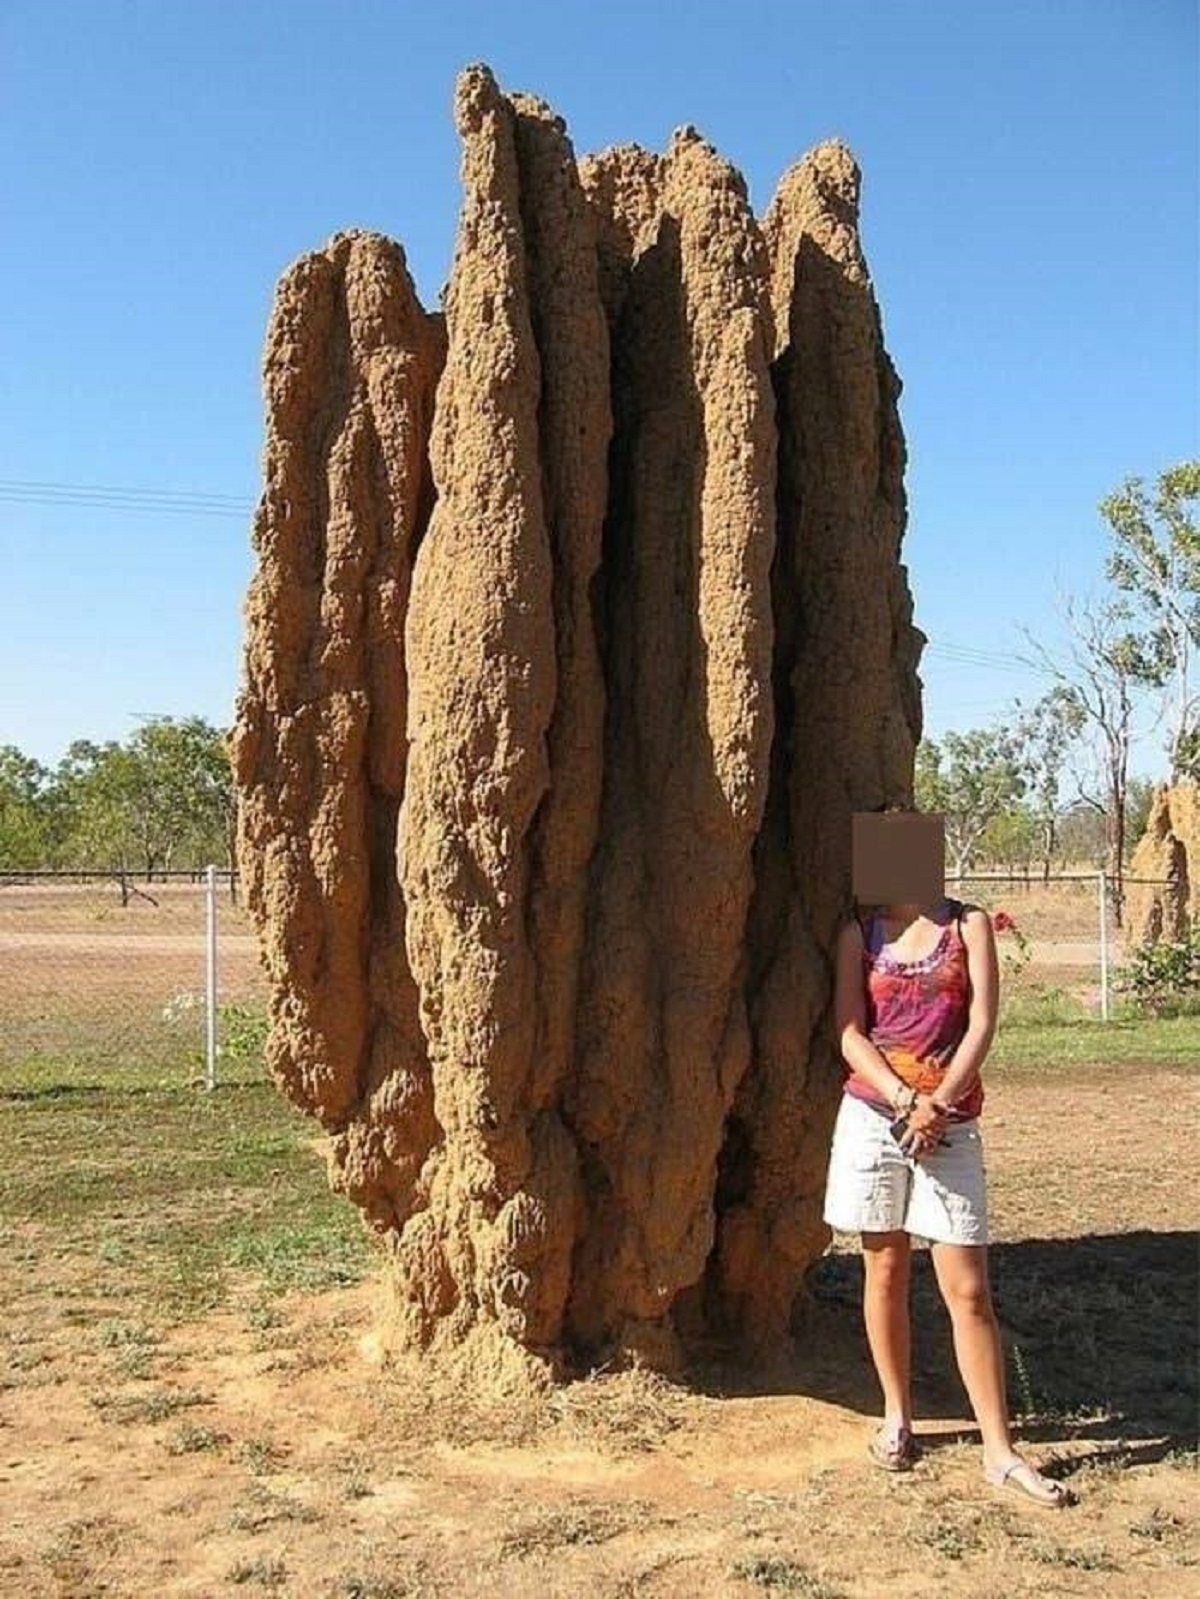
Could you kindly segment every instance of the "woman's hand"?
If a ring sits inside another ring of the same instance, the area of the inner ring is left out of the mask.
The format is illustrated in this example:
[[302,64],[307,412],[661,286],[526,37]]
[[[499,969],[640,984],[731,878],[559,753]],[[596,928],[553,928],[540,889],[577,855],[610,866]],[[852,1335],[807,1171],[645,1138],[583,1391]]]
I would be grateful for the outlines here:
[[939,1143],[948,1123],[947,1111],[938,1108],[931,1096],[924,1094],[918,1094],[916,1101],[907,1118],[907,1128],[899,1145],[905,1152],[917,1158],[929,1152]]

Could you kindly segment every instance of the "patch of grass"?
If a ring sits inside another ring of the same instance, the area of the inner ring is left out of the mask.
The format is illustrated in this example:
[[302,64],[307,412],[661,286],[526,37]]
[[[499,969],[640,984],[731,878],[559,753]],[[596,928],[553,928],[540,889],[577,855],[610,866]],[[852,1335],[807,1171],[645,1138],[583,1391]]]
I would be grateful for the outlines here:
[[423,1439],[435,1435],[444,1442],[463,1446],[482,1441],[490,1446],[517,1447],[544,1443],[550,1438],[590,1448],[610,1456],[640,1455],[656,1449],[670,1433],[685,1423],[693,1399],[686,1389],[640,1366],[617,1372],[601,1370],[560,1386],[518,1383],[490,1394],[463,1385],[450,1369],[397,1353],[385,1369],[378,1392],[395,1435]]
[[252,1437],[244,1441],[239,1452],[239,1457],[253,1474],[262,1474],[278,1470],[287,1457],[287,1451],[266,1438]]
[[1015,1073],[1076,1066],[1193,1069],[1200,1054],[1200,1015],[1149,1018],[1137,1016],[1127,1005],[1117,1005],[1108,1023],[1099,1019],[1096,1013],[1058,989],[1010,995],[1003,1002],[1000,1021],[988,1060],[988,1069],[995,1067]]
[[982,1546],[978,1526],[962,1519],[944,1519],[936,1518],[919,1523],[913,1534],[919,1542],[949,1560],[959,1561],[965,1555],[977,1552]]
[[339,1599],[411,1599],[413,1589],[407,1585],[399,1585],[387,1578],[367,1576],[350,1575],[344,1578],[338,1590]]
[[257,1534],[270,1526],[285,1522],[311,1524],[320,1520],[319,1512],[288,1495],[280,1494],[256,1481],[249,1486],[245,1502],[235,1507],[229,1517],[228,1524],[232,1530]]
[[159,1357],[157,1351],[152,1348],[141,1345],[129,1345],[118,1350],[112,1362],[112,1368],[115,1374],[125,1379],[142,1381],[150,1379],[154,1373]]
[[774,1592],[802,1595],[806,1599],[843,1599],[842,1592],[814,1576],[796,1562],[778,1555],[759,1554],[742,1558],[736,1561],[731,1569],[734,1577]]
[[109,1318],[100,1324],[97,1334],[101,1346],[108,1349],[118,1349],[130,1347],[150,1347],[162,1343],[161,1333],[141,1323]]
[[1185,1524],[1175,1515],[1159,1506],[1154,1506],[1149,1513],[1130,1525],[1129,1531],[1132,1536],[1156,1543],[1172,1542],[1185,1531]]
[[106,1516],[94,1516],[70,1521],[41,1555],[41,1559],[65,1591],[73,1594],[97,1591],[90,1582],[89,1562],[98,1557],[102,1562],[110,1559],[121,1543],[122,1529],[116,1521]]
[[1030,1545],[1027,1551],[1029,1558],[1040,1564],[1085,1571],[1115,1572],[1121,1569],[1102,1543],[1094,1543],[1084,1546],[1067,1546],[1055,1543],[1039,1541]]
[[[1013,1342],[1008,1351],[1013,1380],[1011,1385],[1013,1416],[1026,1423],[1051,1424],[1067,1427],[1106,1417],[1110,1414],[1110,1406],[1070,1404],[1046,1381],[1035,1378],[1032,1368],[1032,1359],[1020,1342]],[[1074,1346],[1077,1355],[1088,1340],[1089,1329],[1083,1328]]]
[[270,1589],[282,1587],[287,1579],[287,1569],[282,1560],[259,1557],[253,1561],[241,1560],[235,1563],[228,1574],[228,1580],[235,1585],[252,1584]]
[[[10,1372],[23,1374],[37,1372],[38,1368],[51,1365],[54,1358],[44,1349],[31,1348],[15,1350],[9,1355],[7,1363]],[[42,1386],[40,1378],[36,1381],[31,1379],[22,1386]],[[15,1379],[10,1379],[11,1385],[17,1385]]]
[[636,1365],[627,1370],[613,1373],[599,1370],[548,1395],[547,1406],[550,1416],[542,1418],[576,1439],[622,1454],[647,1452],[658,1448],[668,1435],[682,1425],[687,1407],[687,1393],[660,1374]]
[[619,1535],[631,1527],[645,1524],[648,1515],[644,1506],[573,1500],[565,1505],[543,1506],[525,1515],[502,1535],[499,1552],[502,1558],[519,1557],[548,1553],[565,1546],[598,1545]]
[[240,1230],[229,1233],[227,1245],[228,1264],[257,1274],[273,1292],[281,1293],[296,1289],[316,1291],[353,1284],[363,1277],[363,1242],[358,1233],[330,1229],[323,1218],[311,1222],[283,1224],[268,1229]]
[[210,1397],[196,1390],[162,1388],[136,1395],[113,1394],[102,1392],[92,1396],[91,1403],[104,1419],[122,1425],[142,1423],[154,1424],[169,1419],[183,1409],[211,1403]]
[[245,1314],[248,1325],[259,1331],[271,1330],[284,1324],[285,1319],[278,1307],[265,1298],[257,1301],[248,1307]]
[[[100,1070],[69,1060],[16,1062],[6,1073],[6,1158],[0,1171],[0,1271],[14,1259],[2,1241],[20,1231],[25,1276],[47,1257],[69,1264],[74,1291],[101,1297],[131,1296],[142,1318],[187,1319],[227,1303],[237,1274],[254,1274],[261,1282],[260,1301],[291,1289],[322,1289],[359,1281],[379,1257],[353,1205],[330,1192],[321,1161],[314,1155],[312,1127],[263,1074],[239,1084],[222,1084],[214,1094],[143,1065],[115,1062]],[[104,1347],[119,1348],[153,1342],[134,1330],[134,1315],[105,1324]],[[37,1217],[37,1234],[29,1236],[28,1218]],[[258,1311],[263,1327],[273,1324],[265,1310]]]
[[178,1456],[187,1454],[217,1452],[226,1446],[231,1440],[228,1433],[205,1426],[184,1425],[180,1427],[168,1442],[167,1447],[170,1454]]

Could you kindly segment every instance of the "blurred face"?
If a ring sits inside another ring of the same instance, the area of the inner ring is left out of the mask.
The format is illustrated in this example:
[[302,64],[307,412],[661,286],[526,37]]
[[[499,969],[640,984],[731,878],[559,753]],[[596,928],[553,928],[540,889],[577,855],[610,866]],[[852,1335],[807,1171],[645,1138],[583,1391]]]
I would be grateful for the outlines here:
[[945,864],[944,825],[942,816],[906,812],[870,813],[852,815],[852,884],[855,897],[862,903],[879,905],[924,904],[937,901],[944,894]]

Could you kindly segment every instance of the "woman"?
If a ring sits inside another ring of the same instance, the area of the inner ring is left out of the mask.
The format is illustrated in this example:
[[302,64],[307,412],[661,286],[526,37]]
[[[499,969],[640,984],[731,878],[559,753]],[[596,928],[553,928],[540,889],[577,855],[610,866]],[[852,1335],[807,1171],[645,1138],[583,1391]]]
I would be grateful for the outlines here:
[[840,934],[837,953],[836,1026],[849,1075],[834,1131],[824,1217],[838,1231],[861,1232],[864,1262],[864,1314],[869,1345],[884,1396],[885,1422],[870,1444],[871,1459],[888,1470],[909,1470],[918,1456],[911,1415],[909,1285],[913,1235],[929,1240],[937,1283],[951,1316],[957,1363],[982,1437],[985,1476],[991,1484],[1015,1489],[1042,1504],[1059,1508],[1070,1498],[1062,1485],[1036,1471],[1013,1447],[1006,1404],[1003,1355],[987,1279],[985,1170],[978,1121],[984,1098],[980,1071],[994,1033],[1000,976],[990,917],[981,910],[941,896],[933,904],[897,903],[849,921]]

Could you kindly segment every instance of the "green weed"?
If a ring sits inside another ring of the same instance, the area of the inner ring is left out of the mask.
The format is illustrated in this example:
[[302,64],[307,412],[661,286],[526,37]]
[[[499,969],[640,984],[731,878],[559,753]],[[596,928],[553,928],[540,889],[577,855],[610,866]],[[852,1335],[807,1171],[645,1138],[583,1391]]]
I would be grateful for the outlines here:
[[1029,1557],[1040,1564],[1056,1566],[1085,1571],[1115,1572],[1120,1569],[1103,1544],[1098,1543],[1077,1547],[1070,1547],[1052,1543],[1037,1542],[1031,1545],[1028,1550]]
[[734,1577],[772,1591],[800,1595],[805,1599],[842,1599],[841,1591],[815,1577],[798,1564],[781,1556],[771,1555],[757,1555],[740,1559],[733,1564],[732,1573]]
[[270,1589],[282,1587],[287,1579],[287,1571],[283,1560],[259,1557],[252,1561],[240,1560],[231,1568],[227,1579],[235,1585],[252,1584]]
[[168,1442],[167,1447],[170,1454],[178,1456],[186,1454],[216,1452],[225,1447],[230,1441],[230,1434],[209,1427],[201,1426],[183,1425]]

